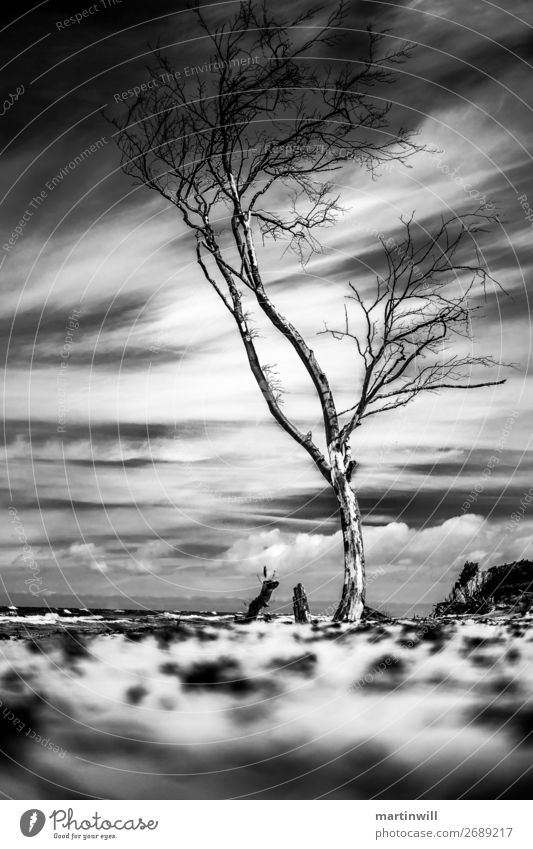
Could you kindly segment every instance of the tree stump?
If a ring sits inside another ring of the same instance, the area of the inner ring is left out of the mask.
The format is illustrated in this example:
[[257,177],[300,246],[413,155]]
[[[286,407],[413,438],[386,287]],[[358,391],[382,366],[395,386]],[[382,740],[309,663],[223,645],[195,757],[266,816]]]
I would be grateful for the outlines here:
[[307,624],[311,623],[311,616],[307,598],[303,585],[300,582],[293,590],[293,608],[295,620],[296,623]]
[[262,587],[260,593],[250,604],[246,615],[242,621],[248,623],[256,620],[262,609],[269,606],[270,599],[273,592],[279,585],[278,581],[266,578],[262,583]]

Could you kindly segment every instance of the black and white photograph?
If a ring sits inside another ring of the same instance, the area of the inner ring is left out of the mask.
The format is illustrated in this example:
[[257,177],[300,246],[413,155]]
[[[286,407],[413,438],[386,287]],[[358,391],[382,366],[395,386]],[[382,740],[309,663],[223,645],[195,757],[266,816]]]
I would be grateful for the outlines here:
[[[499,806],[530,799],[533,782],[533,398],[530,360],[533,251],[533,4],[527,0],[325,0],[232,0],[142,3],[138,0],[48,1],[5,7],[2,26],[1,159],[2,534],[0,552],[0,795],[20,840],[111,838],[137,845],[165,843],[154,804],[204,801],[196,843],[219,801],[342,801],[368,813],[372,836],[363,844],[353,821],[353,845],[477,845],[528,846],[528,838]],[[231,838],[266,847],[285,833],[276,808],[235,809]],[[473,804],[486,801],[455,834],[438,803]],[[323,845],[297,828],[289,842]],[[127,800],[137,800],[131,819],[117,818]]]

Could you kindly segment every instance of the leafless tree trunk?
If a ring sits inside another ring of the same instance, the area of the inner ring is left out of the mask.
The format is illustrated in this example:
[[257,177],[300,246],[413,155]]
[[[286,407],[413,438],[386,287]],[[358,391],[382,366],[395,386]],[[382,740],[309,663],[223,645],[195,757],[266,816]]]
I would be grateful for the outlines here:
[[275,580],[266,578],[262,583],[262,587],[258,596],[251,601],[246,615],[243,621],[247,623],[255,621],[260,613],[264,608],[268,607],[273,591],[279,586],[279,582]]
[[344,573],[342,593],[340,602],[334,616],[334,621],[357,621],[361,616],[364,608],[366,583],[365,564],[360,511],[356,495],[351,483],[349,469],[341,452],[335,449],[330,455],[333,488],[338,501],[343,545]]
[[309,624],[311,621],[311,616],[308,602],[304,587],[301,583],[298,583],[296,587],[294,587],[293,594],[293,610],[296,624]]

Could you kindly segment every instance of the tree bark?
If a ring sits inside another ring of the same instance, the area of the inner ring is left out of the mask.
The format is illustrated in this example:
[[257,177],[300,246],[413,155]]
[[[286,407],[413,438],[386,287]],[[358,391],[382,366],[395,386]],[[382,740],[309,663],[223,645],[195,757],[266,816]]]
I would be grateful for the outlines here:
[[307,598],[304,587],[301,583],[298,583],[296,587],[294,587],[293,594],[293,607],[295,622],[301,624],[308,624],[312,621]]
[[274,590],[279,586],[279,582],[271,579],[267,579],[263,581],[260,593],[250,604],[246,615],[242,621],[248,623],[256,620],[262,609],[269,606],[269,601]]
[[332,452],[332,483],[339,506],[344,554],[344,576],[341,600],[333,618],[337,622],[359,622],[364,609],[366,585],[365,563],[360,511],[356,495],[351,485],[345,466],[345,460],[340,452]]

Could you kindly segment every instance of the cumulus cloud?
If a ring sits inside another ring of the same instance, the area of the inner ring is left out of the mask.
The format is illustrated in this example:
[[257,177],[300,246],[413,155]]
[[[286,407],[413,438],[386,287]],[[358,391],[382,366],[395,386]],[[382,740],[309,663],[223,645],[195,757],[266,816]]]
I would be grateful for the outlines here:
[[102,572],[107,572],[108,568],[108,564],[103,558],[102,553],[95,544],[91,543],[74,543],[69,546],[68,553],[72,556],[75,565],[83,565],[95,571]]
[[[492,522],[477,514],[455,516],[439,525],[415,530],[404,523],[394,522],[380,526],[370,526],[364,529],[365,548],[369,575],[387,573],[390,578],[407,581],[416,574],[417,586],[421,596],[437,584],[442,594],[442,583],[450,584],[466,559],[477,559],[483,568],[533,555],[533,521],[525,521],[512,531],[504,522]],[[324,580],[338,574],[342,561],[342,540],[340,531],[332,535],[302,533],[288,534],[277,528],[238,539],[224,554],[219,563],[231,564],[242,573],[250,575],[264,565],[277,571],[290,584],[290,578],[309,581],[309,588],[314,588],[320,576]]]

